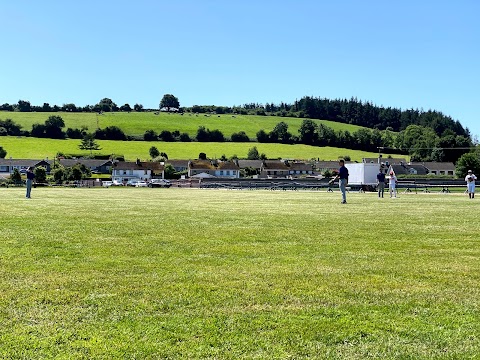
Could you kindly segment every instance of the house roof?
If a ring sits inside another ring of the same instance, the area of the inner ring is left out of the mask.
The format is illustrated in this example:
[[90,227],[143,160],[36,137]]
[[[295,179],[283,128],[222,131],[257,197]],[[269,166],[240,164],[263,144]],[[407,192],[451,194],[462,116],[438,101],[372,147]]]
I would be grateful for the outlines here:
[[453,163],[449,162],[424,162],[422,163],[410,163],[410,165],[422,165],[426,167],[429,171],[440,171],[438,170],[447,171],[455,171],[455,166]]
[[230,161],[221,161],[223,162],[218,162],[217,168],[221,170],[238,170],[240,169],[238,165],[234,162]]
[[245,169],[243,168],[251,167],[256,169],[260,169],[262,165],[262,160],[238,160],[238,164],[240,168]]
[[315,161],[315,163],[314,164],[316,169],[333,169],[338,170],[340,166],[338,161]]
[[189,160],[168,160],[167,159],[166,164],[169,164],[175,167],[188,167],[188,164]]
[[32,166],[36,166],[40,164],[49,164],[49,162],[45,160],[25,159],[6,159],[0,158],[0,165],[19,166],[25,166],[29,167]]
[[118,170],[144,170],[163,171],[165,166],[158,162],[139,162],[141,161],[134,162],[120,161],[122,162],[117,162],[113,164],[113,167]]
[[290,168],[291,170],[300,171],[312,171],[313,169],[312,165],[311,164],[296,162],[294,163],[289,163]]
[[262,164],[262,168],[264,169],[273,170],[287,171],[291,169],[290,168],[288,164],[288,162],[286,162],[278,160],[264,160]]
[[213,170],[216,168],[215,167],[211,161],[207,160],[190,160],[188,163],[188,167],[192,169],[204,169]]
[[388,172],[392,171],[393,170],[396,175],[408,175],[412,174],[411,169],[415,170],[417,175],[424,175],[428,174],[428,170],[425,166],[421,165],[414,165],[404,164],[402,165],[390,165]]
[[64,166],[67,167],[71,167],[76,165],[77,164],[82,164],[86,166],[91,168],[94,167],[99,167],[105,165],[110,166],[108,165],[112,165],[112,161],[111,160],[99,159],[59,159],[59,163]]
[[[404,158],[394,158],[382,157],[379,161],[384,163],[387,162],[391,165],[404,164],[408,163],[406,162],[408,161]],[[366,163],[378,163],[378,157],[374,158],[363,158],[363,162]]]
[[191,160],[188,164],[189,168],[199,170],[197,169],[204,170],[202,169],[209,170],[239,170],[239,168],[234,162],[228,161],[223,162],[221,161],[196,160],[195,160]]
[[204,172],[191,176],[193,178],[215,178],[215,176]]

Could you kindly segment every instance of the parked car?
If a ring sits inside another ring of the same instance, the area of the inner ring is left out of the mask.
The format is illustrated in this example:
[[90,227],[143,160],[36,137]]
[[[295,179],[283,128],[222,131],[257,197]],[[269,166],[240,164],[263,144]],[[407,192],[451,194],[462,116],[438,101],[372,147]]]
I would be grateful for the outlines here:
[[148,184],[148,187],[152,188],[155,187],[163,187],[168,188],[172,186],[171,182],[169,180],[163,179],[151,179]]
[[102,186],[105,187],[109,187],[113,185],[113,182],[111,181],[102,181]]
[[132,187],[136,186],[136,185],[139,180],[140,179],[131,179],[127,181],[126,186],[134,186]]
[[137,181],[137,184],[136,182],[135,187],[146,187],[148,186],[147,182],[143,181]]
[[115,180],[112,182],[112,186],[122,186],[124,185],[123,182],[122,182],[118,180]]

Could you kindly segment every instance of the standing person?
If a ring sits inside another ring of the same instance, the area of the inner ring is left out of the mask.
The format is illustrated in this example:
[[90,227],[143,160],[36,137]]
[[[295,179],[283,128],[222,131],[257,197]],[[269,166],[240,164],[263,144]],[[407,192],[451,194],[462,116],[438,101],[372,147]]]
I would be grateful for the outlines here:
[[34,173],[33,172],[33,167],[29,167],[27,170],[26,175],[27,175],[26,186],[27,187],[26,192],[26,198],[30,199],[31,197],[31,193],[32,183],[35,177]]
[[473,171],[472,170],[468,170],[467,177],[466,175],[465,180],[467,183],[467,189],[470,200],[474,198],[475,188],[475,181],[477,178],[473,173]]
[[397,193],[396,189],[397,179],[393,171],[390,172],[389,182],[389,186],[390,198],[392,198],[392,194],[395,199],[397,197]]
[[379,199],[380,197],[382,198],[384,197],[385,181],[385,174],[380,167],[379,173],[377,175],[377,183],[378,195]]
[[346,198],[346,187],[348,184],[348,179],[349,175],[348,170],[345,166],[345,161],[342,159],[338,161],[340,166],[338,175],[333,179],[329,182],[332,183],[336,180],[339,179],[339,187],[342,194],[342,204],[346,204],[347,203]]

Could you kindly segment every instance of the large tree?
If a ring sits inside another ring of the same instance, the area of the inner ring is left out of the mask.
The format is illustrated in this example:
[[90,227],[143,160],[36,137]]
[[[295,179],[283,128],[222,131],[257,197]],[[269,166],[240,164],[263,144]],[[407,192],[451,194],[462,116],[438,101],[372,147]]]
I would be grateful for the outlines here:
[[300,140],[303,144],[312,145],[316,144],[318,140],[318,135],[317,126],[314,121],[309,119],[304,119],[298,131],[300,135]]
[[247,159],[250,160],[256,160],[260,159],[260,155],[256,146],[254,146],[248,150]]
[[170,111],[171,108],[177,108],[177,110],[180,106],[180,104],[178,98],[171,94],[165,94],[161,100],[159,106],[160,109],[165,108],[167,108],[167,111]]
[[4,148],[0,146],[0,158],[5,158],[7,154],[7,151],[3,149]]
[[96,110],[94,111],[101,111],[105,112],[118,111],[119,108],[118,107],[110,98],[103,98],[99,103],[95,105],[94,109]]
[[456,173],[457,177],[462,178],[466,176],[468,170],[472,170],[474,174],[480,174],[480,160],[478,152],[471,152],[462,155],[458,160],[456,164]]
[[82,150],[89,150],[91,155],[93,150],[101,150],[100,146],[97,143],[93,134],[86,134],[81,141],[79,148]]
[[46,169],[43,167],[39,166],[34,169],[35,179],[37,183],[46,183]]
[[160,151],[154,146],[152,146],[149,150],[149,154],[152,159],[153,159],[159,156],[160,155]]

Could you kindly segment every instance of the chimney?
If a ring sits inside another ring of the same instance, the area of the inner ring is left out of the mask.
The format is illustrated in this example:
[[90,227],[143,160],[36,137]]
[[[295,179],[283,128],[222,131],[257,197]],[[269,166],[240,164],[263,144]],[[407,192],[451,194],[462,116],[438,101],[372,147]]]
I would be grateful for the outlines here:
[[136,165],[140,166],[140,159],[137,158],[136,161]]

